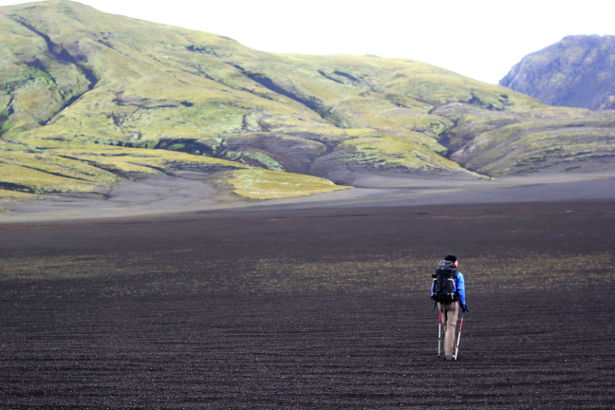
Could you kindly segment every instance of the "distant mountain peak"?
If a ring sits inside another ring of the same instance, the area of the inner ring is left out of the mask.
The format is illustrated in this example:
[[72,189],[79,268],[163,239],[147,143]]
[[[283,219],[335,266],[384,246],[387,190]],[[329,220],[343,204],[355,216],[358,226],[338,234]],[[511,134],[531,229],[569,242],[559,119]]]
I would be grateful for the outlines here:
[[565,37],[559,42],[526,56],[500,81],[501,85],[532,96],[547,104],[553,105],[588,108],[596,110],[615,108],[615,35],[570,35]]

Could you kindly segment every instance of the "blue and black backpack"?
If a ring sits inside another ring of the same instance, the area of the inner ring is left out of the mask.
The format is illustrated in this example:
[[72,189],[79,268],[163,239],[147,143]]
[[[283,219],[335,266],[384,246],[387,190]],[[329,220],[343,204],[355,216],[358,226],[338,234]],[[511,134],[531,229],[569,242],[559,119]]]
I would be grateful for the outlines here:
[[455,281],[458,272],[453,261],[441,260],[437,266],[433,275],[432,274],[433,283],[431,299],[437,302],[444,303],[449,303],[457,300],[456,287]]

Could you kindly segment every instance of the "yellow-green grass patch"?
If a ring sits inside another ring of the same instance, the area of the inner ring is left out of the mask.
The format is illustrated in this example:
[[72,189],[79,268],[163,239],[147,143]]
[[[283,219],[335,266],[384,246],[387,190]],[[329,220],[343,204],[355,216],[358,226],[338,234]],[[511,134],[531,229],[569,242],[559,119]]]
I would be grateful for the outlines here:
[[326,179],[307,175],[283,172],[272,171],[255,168],[249,169],[233,171],[231,176],[227,181],[232,187],[232,192],[240,196],[251,199],[271,199],[303,196],[340,190],[349,188],[348,187],[337,185]]

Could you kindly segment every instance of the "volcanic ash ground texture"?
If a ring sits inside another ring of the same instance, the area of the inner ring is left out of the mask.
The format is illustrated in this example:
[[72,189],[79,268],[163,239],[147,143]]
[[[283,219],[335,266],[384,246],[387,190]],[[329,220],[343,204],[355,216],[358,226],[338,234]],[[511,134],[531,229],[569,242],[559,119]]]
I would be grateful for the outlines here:
[[[611,319],[614,307],[613,236],[614,208],[612,203],[572,204],[449,206],[300,211],[203,213],[168,217],[2,225],[0,287],[0,403],[2,408],[426,408],[493,409],[580,408],[612,408],[615,328]],[[436,358],[437,319],[428,296],[430,273],[439,259],[449,252],[458,254],[467,283],[470,312],[465,318],[459,362],[446,363]]]

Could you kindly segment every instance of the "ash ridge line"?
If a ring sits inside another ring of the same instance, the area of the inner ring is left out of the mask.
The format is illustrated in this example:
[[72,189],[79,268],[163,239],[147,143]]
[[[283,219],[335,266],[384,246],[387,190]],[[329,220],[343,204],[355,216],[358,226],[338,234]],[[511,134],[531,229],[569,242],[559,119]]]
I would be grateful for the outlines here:
[[53,42],[49,36],[36,28],[21,17],[16,15],[11,15],[10,17],[19,24],[40,37],[45,41],[49,52],[59,61],[73,64],[89,82],[87,89],[83,92],[72,97],[64,103],[60,109],[47,120],[40,125],[46,125],[62,111],[73,104],[96,86],[99,81],[92,70],[80,63],[76,57],[69,53],[69,51],[64,47]]
[[251,80],[272,91],[275,93],[286,97],[301,104],[310,110],[318,114],[322,118],[336,127],[343,128],[335,118],[330,115],[330,109],[323,105],[318,98],[311,96],[300,96],[281,86],[266,75],[249,71],[237,64],[227,63],[239,71],[245,76]]

